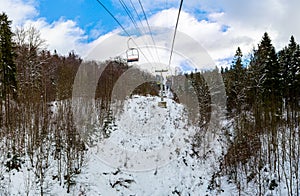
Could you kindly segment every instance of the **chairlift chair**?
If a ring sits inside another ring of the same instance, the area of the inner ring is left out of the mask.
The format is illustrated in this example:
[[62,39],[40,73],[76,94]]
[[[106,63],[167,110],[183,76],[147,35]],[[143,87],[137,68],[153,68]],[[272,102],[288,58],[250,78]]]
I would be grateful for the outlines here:
[[138,49],[134,48],[129,48],[126,52],[127,57],[127,61],[128,63],[132,62],[136,62],[139,61],[139,54]]
[[128,48],[126,52],[127,59],[127,63],[135,62],[139,61],[139,52],[137,48],[131,47],[130,46],[130,41],[134,41],[133,40],[132,38],[129,38],[127,42],[127,46]]

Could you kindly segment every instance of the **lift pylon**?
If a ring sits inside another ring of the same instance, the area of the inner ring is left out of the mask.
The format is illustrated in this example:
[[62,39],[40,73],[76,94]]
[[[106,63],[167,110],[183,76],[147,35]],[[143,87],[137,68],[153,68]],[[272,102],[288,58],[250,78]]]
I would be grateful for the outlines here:
[[158,106],[164,108],[166,108],[167,107],[166,102],[165,100],[164,102],[163,95],[163,78],[162,73],[164,72],[168,72],[168,70],[160,69],[162,70],[156,70],[154,71],[160,73],[161,77],[160,78],[161,82],[160,80],[160,94],[161,100],[162,101],[158,102]]

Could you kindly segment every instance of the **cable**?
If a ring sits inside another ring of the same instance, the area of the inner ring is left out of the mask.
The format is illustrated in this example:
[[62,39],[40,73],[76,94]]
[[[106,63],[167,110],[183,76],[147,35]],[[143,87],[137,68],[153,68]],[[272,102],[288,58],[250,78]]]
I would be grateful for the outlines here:
[[124,9],[126,13],[129,17],[136,29],[141,32],[141,31],[133,17],[130,12],[128,8],[124,2],[123,0],[119,0],[120,3]]
[[170,68],[173,52],[174,46],[176,35],[177,30],[178,26],[178,24],[179,20],[182,7],[183,1],[184,0],[181,0],[178,14],[176,24],[173,38],[171,50],[169,61],[169,66]]
[[146,21],[150,35],[155,48],[156,54],[158,58],[158,59],[160,63],[160,60],[156,46],[156,44],[153,37],[153,34],[150,27],[148,20],[146,15],[142,4],[140,0],[138,0],[138,1],[140,5]]
[[[138,27],[137,23],[134,18],[129,9],[126,5],[123,0],[119,0],[120,4],[121,3],[127,14],[130,18],[136,29],[142,34],[146,34],[147,32],[147,31],[143,24],[139,14],[135,6],[132,1],[133,0],[130,0],[131,7],[132,7],[139,21],[141,28]],[[160,62],[159,56],[157,51],[156,46],[149,23],[148,22],[147,17],[143,9],[142,3],[140,2],[139,2],[144,14],[146,21],[148,25],[148,31],[149,31],[151,36],[151,40],[153,44],[155,47],[156,54],[159,62]],[[152,53],[149,47],[147,47],[147,49],[153,60],[155,61],[155,58],[154,58]],[[148,45],[147,39],[143,39],[146,45]]]
[[[120,3],[124,9],[126,13],[129,17],[136,29],[142,34],[143,34],[142,30],[139,28],[136,22],[129,9],[123,0],[119,0]],[[150,51],[148,47],[147,49],[153,61],[154,60],[155,62],[155,60],[151,51],[151,49]],[[144,39],[142,36],[142,40],[143,39],[145,44],[148,45],[147,40],[148,39]],[[136,10],[135,8],[134,6],[134,10]],[[143,28],[144,30],[146,29],[144,28]]]
[[131,5],[135,12],[138,18],[140,23],[144,30],[144,32],[146,32],[144,27],[141,21],[141,19],[132,1],[133,0],[130,0]]
[[130,35],[125,29],[122,25],[117,19],[116,17],[115,19],[115,17],[106,7],[100,0],[97,0],[97,1],[110,15],[118,24],[126,34],[130,37]]
[[[130,39],[131,37],[131,36],[122,25],[118,20],[108,9],[100,0],[97,0],[97,1],[109,14],[118,24],[122,29],[128,36]],[[143,52],[142,50],[141,50],[140,49],[134,40],[133,38],[132,40],[133,42],[139,50],[140,50],[143,56],[144,56],[147,62],[151,64],[149,60]]]
[[135,12],[138,18],[140,24],[143,30],[143,33],[146,33],[146,30],[139,15],[138,12],[133,3],[132,0],[130,0],[131,5]]
[[[167,1],[169,0],[165,0],[165,10],[169,9],[168,8],[168,2]],[[167,25],[169,22],[168,17],[168,13],[166,13],[167,18],[166,16]]]

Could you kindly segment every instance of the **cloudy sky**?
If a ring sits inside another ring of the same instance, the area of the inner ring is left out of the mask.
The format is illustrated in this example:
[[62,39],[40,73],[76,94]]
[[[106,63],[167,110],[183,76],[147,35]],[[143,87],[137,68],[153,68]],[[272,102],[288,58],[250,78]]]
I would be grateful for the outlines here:
[[[268,32],[277,50],[280,49],[287,44],[291,35],[295,36],[296,40],[300,40],[300,26],[298,22],[300,18],[300,1],[295,0],[191,0],[184,0],[183,7],[179,23],[178,30],[186,34],[201,44],[213,59],[215,61],[220,64],[229,60],[234,54],[237,47],[240,46],[244,54],[249,53],[259,42],[264,32]],[[114,20],[100,5],[96,0],[0,0],[0,11],[7,13],[10,19],[13,20],[13,27],[33,25],[40,30],[42,36],[47,42],[48,48],[53,51],[55,49],[61,54],[66,54],[72,50],[84,57],[90,49],[99,43],[111,34],[121,28]],[[174,28],[178,11],[180,0],[141,0],[150,25]],[[138,0],[99,0],[105,5],[124,27],[132,26],[131,20],[126,13],[120,2],[124,2],[132,14],[135,14],[134,7],[139,15],[133,15],[136,21],[145,19],[140,6]],[[164,38],[167,42],[171,42],[172,36]]]

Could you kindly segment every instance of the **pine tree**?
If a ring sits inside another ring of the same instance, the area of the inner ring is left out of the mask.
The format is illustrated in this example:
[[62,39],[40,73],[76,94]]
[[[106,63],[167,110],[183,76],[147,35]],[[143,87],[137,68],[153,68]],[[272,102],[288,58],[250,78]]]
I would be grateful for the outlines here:
[[291,104],[296,103],[296,97],[298,97],[299,84],[299,80],[300,62],[300,51],[299,46],[296,42],[293,36],[291,36],[290,42],[288,46],[281,50],[278,55],[279,57],[279,62],[281,67],[282,83],[285,88],[284,92],[283,90],[283,95],[286,101],[286,104]]
[[257,56],[257,63],[263,68],[262,73],[265,78],[262,84],[263,90],[262,97],[263,105],[262,110],[263,108],[263,121],[264,125],[262,130],[266,133],[265,137],[267,138],[266,142],[268,155],[267,160],[269,164],[271,170],[275,171],[277,167],[278,153],[278,130],[279,114],[281,113],[282,97],[281,93],[283,88],[282,85],[280,63],[279,65],[277,55],[275,49],[271,42],[271,40],[267,33],[265,33],[259,46],[256,54]]
[[264,101],[268,108],[269,107],[274,107],[272,106],[279,107],[278,103],[280,103],[282,84],[281,86],[280,73],[280,68],[274,46],[272,45],[271,40],[268,34],[266,33],[265,33],[260,44],[256,55],[258,55],[258,63],[264,68],[263,73],[265,76],[265,80],[263,84],[264,91],[263,96]]
[[6,14],[2,13],[0,16],[0,69],[1,73],[0,77],[1,81],[1,98],[5,100],[8,94],[16,95],[17,84],[16,79],[16,67],[14,61],[13,43],[12,38],[13,34],[10,27],[11,23]]
[[257,50],[254,50],[254,54],[251,60],[249,69],[250,89],[250,96],[252,100],[252,105],[258,106],[257,104],[259,103],[263,104],[263,108],[266,113],[271,112],[274,114],[280,112],[282,100],[282,85],[280,64],[278,62],[277,55],[274,47],[271,42],[269,35],[265,33],[259,45]]
[[241,50],[240,47],[238,47],[232,63],[231,68],[229,71],[229,75],[230,79],[229,84],[230,90],[228,95],[229,95],[228,101],[230,104],[231,109],[235,109],[237,114],[240,114],[245,100],[245,94],[246,86],[245,88],[246,73],[245,69],[243,66],[242,59],[243,55]]
[[17,89],[16,74],[16,67],[14,61],[13,43],[12,38],[13,34],[10,27],[11,23],[8,19],[7,15],[3,12],[0,16],[0,109],[1,113],[0,118],[0,126],[4,125],[6,129],[7,133],[13,134],[10,131],[15,129],[12,126],[12,122],[13,114],[10,108],[12,98],[16,98],[17,92],[16,94]]

